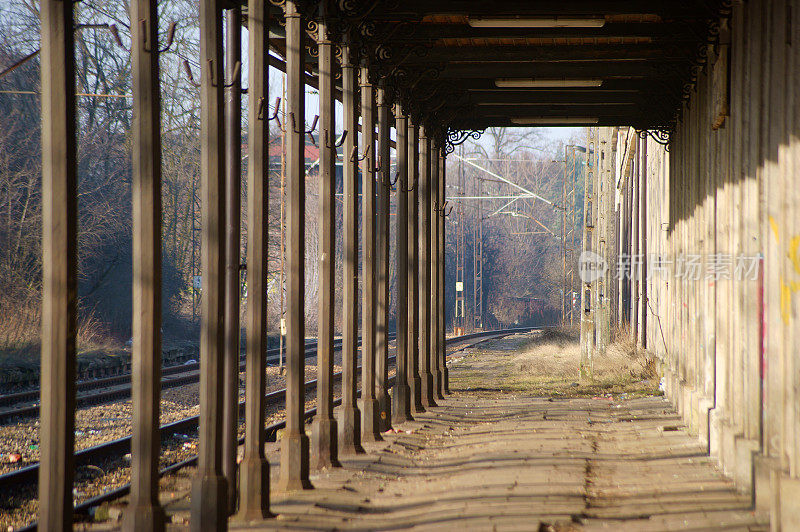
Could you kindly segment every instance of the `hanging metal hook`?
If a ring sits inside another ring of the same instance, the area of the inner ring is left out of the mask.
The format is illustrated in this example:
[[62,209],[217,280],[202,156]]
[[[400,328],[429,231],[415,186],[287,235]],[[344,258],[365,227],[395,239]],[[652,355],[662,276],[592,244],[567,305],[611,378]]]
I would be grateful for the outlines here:
[[380,156],[378,158],[378,163],[374,170],[376,174],[377,173],[380,173],[382,168],[382,160]]
[[359,157],[357,153],[357,149],[355,146],[353,149],[350,160],[353,162],[359,162],[367,158],[369,154],[370,148],[370,146],[367,146],[366,150],[363,155]]
[[[189,64],[188,60],[184,60],[183,64],[188,80],[192,85],[196,87],[200,87],[200,83],[195,81],[191,68]],[[217,87],[215,80],[214,82],[213,69],[213,60],[209,59],[207,62],[209,79],[213,80],[211,83],[212,87]]]
[[277,97],[274,106],[274,111],[272,115],[267,119],[268,121],[277,120],[281,101],[281,97]]
[[264,117],[263,110],[264,112],[265,100],[263,97],[260,97],[258,102],[258,106],[256,115],[257,119],[262,120],[263,120]]
[[326,128],[324,131],[324,142],[326,147],[330,149],[337,148],[342,146],[347,136],[347,130],[343,130],[342,134],[338,140],[331,144],[330,141],[329,131]]
[[[147,23],[146,19],[139,20],[140,30],[142,37],[142,46],[144,51],[150,53],[152,49],[151,43],[147,43],[147,33],[146,29]],[[172,21],[169,27],[166,46],[162,49],[156,48],[159,53],[162,53],[168,51],[173,42],[177,25],[177,21]],[[112,32],[112,33],[116,32],[116,26]]]
[[232,87],[240,81],[241,69],[241,62],[236,60],[230,82],[224,85],[225,88],[229,88]]
[[169,50],[173,43],[174,38],[177,25],[177,21],[172,21],[168,29],[168,33],[167,40],[165,47],[159,50],[159,53],[163,53]]
[[312,133],[316,128],[318,123],[319,117],[319,115],[315,115],[313,119],[312,124],[308,130],[307,129],[306,133]]
[[188,60],[184,60],[183,63],[184,68],[187,78],[190,83],[191,84],[196,87],[200,87],[200,83],[196,82],[193,76],[193,74]]
[[415,190],[417,184],[416,182],[416,180],[412,186],[407,188],[401,186],[400,188],[402,192],[411,192],[414,190]]
[[381,179],[381,183],[388,188],[393,191],[396,190],[395,185],[399,179],[400,175],[399,171],[398,170],[394,178],[395,179],[387,178],[389,179],[383,178]]
[[290,112],[289,114],[292,125],[292,129],[295,133],[302,134],[308,134],[313,132],[316,127],[318,120],[318,115],[315,116],[310,129],[308,130],[302,129],[304,130],[298,130],[296,121],[294,113]]
[[446,208],[450,200],[446,200],[442,205],[442,207],[438,209],[439,215],[444,218],[445,218],[450,215],[454,207],[454,206],[451,205],[449,210],[448,210],[446,214],[445,213]]
[[108,29],[112,36],[115,41],[119,47],[125,49],[125,48],[121,40],[116,24],[113,24],[113,23],[108,25]]

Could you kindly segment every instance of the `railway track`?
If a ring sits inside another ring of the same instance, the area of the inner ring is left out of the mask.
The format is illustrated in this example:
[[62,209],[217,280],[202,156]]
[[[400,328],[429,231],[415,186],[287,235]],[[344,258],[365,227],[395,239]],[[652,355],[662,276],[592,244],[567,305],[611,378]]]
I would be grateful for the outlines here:
[[[79,382],[76,386],[76,406],[80,408],[129,398],[131,393],[130,383],[131,375],[127,374]],[[13,423],[27,418],[39,416],[39,407],[38,402],[40,394],[39,389],[0,396],[0,407],[34,402],[36,403],[0,410],[0,425]],[[169,366],[162,369],[162,390],[199,382],[199,374],[200,366],[199,361],[175,366]],[[278,362],[280,353],[279,347],[267,351],[267,364],[274,364]],[[316,357],[316,340],[308,340],[306,344],[306,359]],[[245,367],[244,356],[241,356],[239,370],[244,371]],[[337,350],[341,348],[341,339],[336,339],[333,346]],[[389,340],[394,339],[395,333],[389,333]]]
[[[106,377],[85,377],[76,383],[76,391],[80,393],[102,388],[126,384],[130,384],[130,371]],[[0,395],[0,407],[10,406],[21,403],[39,400],[40,392],[37,386],[35,389]],[[192,371],[199,371],[199,363],[195,360],[197,356],[186,362],[162,367],[162,377]],[[271,348],[266,351],[267,363],[279,361],[280,348]],[[316,354],[316,340],[306,340],[306,350]],[[339,346],[342,340],[338,339],[334,341],[335,346]],[[244,363],[244,356],[240,356],[240,361]]]
[[[75,453],[75,467],[91,465],[121,458],[130,452],[131,438],[127,436],[82,450]],[[37,482],[39,470],[37,463],[0,475],[0,495],[24,486],[32,486]],[[446,344],[468,343],[449,352],[448,356],[482,342],[516,333],[530,331],[535,328],[516,328],[497,331],[489,331],[460,336],[448,339]],[[160,426],[160,434],[162,442],[178,434],[194,433],[198,428],[199,416],[192,416]],[[79,514],[88,512],[90,508],[125,495],[129,492],[130,484],[125,484],[79,503],[75,507],[75,512]],[[163,476],[196,463],[197,455],[170,465],[160,470],[159,474]],[[269,406],[285,401],[285,388],[267,394],[266,401]],[[285,428],[285,420],[266,426],[267,441],[274,441],[278,430]],[[305,383],[306,392],[316,389],[317,381],[313,380]],[[304,418],[309,421],[316,413],[316,408],[304,412]],[[18,530],[37,530],[34,523]],[[244,402],[239,402],[239,416],[244,414]],[[333,378],[337,382],[341,380],[342,373],[336,373]],[[342,399],[335,399],[334,404],[338,406]],[[394,384],[394,377],[391,377],[389,385]],[[389,361],[394,361],[396,356],[390,356]]]
[[[80,371],[76,379],[77,391],[85,391],[130,381],[131,360],[112,367],[90,368]],[[0,393],[0,407],[27,401],[36,401],[39,396],[39,377],[34,379],[12,383],[7,382],[0,385],[4,391]],[[180,355],[169,355],[174,349],[164,349],[163,358],[170,361],[162,367],[162,375],[183,371],[188,368],[198,369],[198,346],[192,346],[192,350],[188,352],[182,350]],[[269,348],[266,353],[269,361],[278,361],[280,348]],[[306,348],[316,349],[316,339],[306,339]],[[10,386],[17,388],[24,388],[20,391],[5,391]],[[244,362],[244,355],[240,355],[240,360]],[[341,342],[337,338],[336,342]]]

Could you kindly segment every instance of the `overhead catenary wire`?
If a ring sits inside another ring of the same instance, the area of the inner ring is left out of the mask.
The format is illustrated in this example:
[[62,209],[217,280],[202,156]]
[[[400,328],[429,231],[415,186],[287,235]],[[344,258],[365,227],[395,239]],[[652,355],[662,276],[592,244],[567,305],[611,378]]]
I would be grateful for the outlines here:
[[456,158],[471,166],[472,166],[512,186],[521,190],[530,196],[556,208],[558,207],[554,203],[515,183],[505,178],[504,177],[476,164],[468,159],[462,157],[454,153],[452,155]]

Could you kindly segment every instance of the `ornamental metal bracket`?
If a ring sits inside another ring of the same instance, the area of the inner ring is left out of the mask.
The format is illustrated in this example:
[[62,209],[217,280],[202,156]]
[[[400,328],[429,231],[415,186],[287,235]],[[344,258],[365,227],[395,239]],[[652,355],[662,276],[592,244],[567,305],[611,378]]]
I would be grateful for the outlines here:
[[447,137],[444,144],[445,156],[451,153],[456,149],[454,147],[462,144],[469,139],[477,140],[481,137],[485,130],[484,128],[479,130],[447,130]]
[[669,151],[672,134],[672,130],[656,128],[657,129],[652,129],[636,130],[636,131],[640,139],[645,139],[649,137],[657,143],[665,147],[665,151]]

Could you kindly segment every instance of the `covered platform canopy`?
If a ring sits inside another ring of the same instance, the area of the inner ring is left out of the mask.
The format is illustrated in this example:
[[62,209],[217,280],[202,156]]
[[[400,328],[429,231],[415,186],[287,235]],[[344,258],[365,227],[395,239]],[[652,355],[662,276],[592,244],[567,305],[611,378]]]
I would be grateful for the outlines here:
[[[493,126],[630,125],[640,129],[669,129],[674,126],[680,109],[707,58],[710,44],[720,43],[720,17],[730,13],[730,1],[615,1],[464,1],[418,0],[378,2],[344,1],[330,3],[330,13],[339,23],[339,31],[353,30],[362,56],[368,59],[377,79],[385,76],[398,95],[455,130],[475,130]],[[269,48],[285,57],[284,27],[280,8],[275,6]],[[306,71],[317,73],[316,46],[307,46],[305,58]],[[318,3],[309,4],[309,34],[314,34]]]

